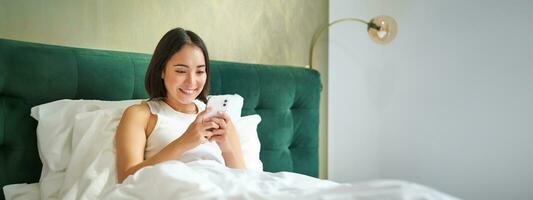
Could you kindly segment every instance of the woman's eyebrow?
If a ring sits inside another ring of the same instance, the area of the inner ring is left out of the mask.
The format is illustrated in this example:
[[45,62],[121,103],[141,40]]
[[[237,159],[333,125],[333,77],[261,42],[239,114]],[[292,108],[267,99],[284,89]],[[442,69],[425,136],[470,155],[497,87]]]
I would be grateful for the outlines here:
[[[180,66],[189,68],[189,66],[184,64],[176,64],[172,66],[177,66],[175,67]],[[198,65],[197,68],[204,67],[206,67],[206,65]]]
[[189,68],[189,66],[184,64],[176,64],[172,66],[180,66]]

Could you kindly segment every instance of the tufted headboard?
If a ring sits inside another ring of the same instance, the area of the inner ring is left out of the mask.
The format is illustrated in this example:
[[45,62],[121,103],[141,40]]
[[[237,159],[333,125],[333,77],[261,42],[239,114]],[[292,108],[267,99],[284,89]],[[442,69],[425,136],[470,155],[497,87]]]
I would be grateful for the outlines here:
[[[144,75],[151,55],[145,54],[65,47],[0,39],[0,186],[13,183],[38,182],[42,166],[38,153],[36,141],[36,121],[30,117],[30,108],[37,105],[61,99],[86,99],[115,100],[138,99],[147,97],[144,87]],[[257,130],[262,145],[260,155],[265,171],[275,172],[280,171],[290,171],[318,177],[318,138],[320,83],[320,78],[317,71],[296,67],[263,65],[216,61],[211,61],[211,78],[212,94],[239,94],[245,98],[242,115],[258,114],[263,118]]]

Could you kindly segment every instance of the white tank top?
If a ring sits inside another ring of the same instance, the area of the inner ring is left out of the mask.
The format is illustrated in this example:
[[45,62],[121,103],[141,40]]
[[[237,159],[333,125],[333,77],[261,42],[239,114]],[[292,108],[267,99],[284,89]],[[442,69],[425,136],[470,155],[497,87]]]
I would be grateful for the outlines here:
[[[181,136],[195,119],[198,114],[188,114],[176,111],[162,100],[154,99],[154,100],[146,101],[150,109],[151,113],[157,115],[157,122],[152,132],[147,139],[144,155],[145,159],[152,157],[170,143]],[[216,142],[206,142],[184,153],[180,158],[176,159],[185,162],[189,162],[199,160],[213,160],[218,162],[224,164],[222,153]],[[204,111],[206,106],[202,101],[196,100],[194,102],[197,107],[199,112]]]

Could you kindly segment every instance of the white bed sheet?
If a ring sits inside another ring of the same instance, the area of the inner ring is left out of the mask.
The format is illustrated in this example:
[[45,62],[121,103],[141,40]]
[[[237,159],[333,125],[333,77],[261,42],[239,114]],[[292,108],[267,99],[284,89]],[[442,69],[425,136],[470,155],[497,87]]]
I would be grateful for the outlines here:
[[[362,183],[342,184],[298,174],[286,172],[274,173],[230,169],[215,162],[209,161],[198,161],[187,163],[183,163],[179,161],[169,161],[153,166],[144,168],[126,179],[124,183],[110,186],[105,192],[100,192],[78,188],[78,191],[86,191],[81,195],[73,195],[62,197],[62,199],[151,199],[232,199],[236,200],[247,199],[271,200],[296,199],[314,200],[323,199],[339,200],[343,199],[366,200],[455,200],[458,199],[427,187],[413,183],[395,180],[380,180]],[[38,182],[33,184],[21,184],[9,185],[4,188],[7,200],[27,200],[40,199]]]

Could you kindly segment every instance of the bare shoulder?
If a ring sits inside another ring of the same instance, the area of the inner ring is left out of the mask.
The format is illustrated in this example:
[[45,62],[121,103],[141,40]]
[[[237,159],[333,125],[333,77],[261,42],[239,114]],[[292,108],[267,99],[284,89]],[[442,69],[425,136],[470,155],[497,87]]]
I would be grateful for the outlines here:
[[141,124],[146,124],[146,123],[150,118],[151,114],[150,109],[147,103],[145,102],[140,102],[142,103],[132,105],[126,108],[123,113],[121,121],[126,123],[128,122],[132,122],[137,123],[144,122]]
[[150,114],[150,109],[147,103],[145,102],[140,102],[142,103],[132,105],[126,108],[123,114],[123,116],[149,116]]

